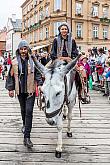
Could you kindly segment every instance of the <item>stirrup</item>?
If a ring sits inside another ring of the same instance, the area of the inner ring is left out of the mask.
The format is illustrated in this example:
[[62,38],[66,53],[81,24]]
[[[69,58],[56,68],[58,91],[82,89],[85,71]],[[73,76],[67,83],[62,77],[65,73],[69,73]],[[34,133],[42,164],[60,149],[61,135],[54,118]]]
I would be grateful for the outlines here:
[[87,104],[86,99],[87,98],[82,98],[81,96],[81,100],[80,98],[82,104]]
[[87,97],[89,97],[88,101],[87,98],[81,98],[81,103],[84,104],[90,104],[91,103],[90,96]]

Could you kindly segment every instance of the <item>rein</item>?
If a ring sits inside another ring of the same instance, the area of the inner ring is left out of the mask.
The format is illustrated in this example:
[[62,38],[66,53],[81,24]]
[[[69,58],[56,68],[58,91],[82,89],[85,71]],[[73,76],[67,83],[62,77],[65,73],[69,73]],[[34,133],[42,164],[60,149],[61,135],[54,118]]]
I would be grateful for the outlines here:
[[45,107],[45,112],[46,118],[51,118],[57,115],[58,113],[60,115],[61,114],[64,103],[64,101],[60,108],[53,112],[49,113],[46,112],[46,108]]

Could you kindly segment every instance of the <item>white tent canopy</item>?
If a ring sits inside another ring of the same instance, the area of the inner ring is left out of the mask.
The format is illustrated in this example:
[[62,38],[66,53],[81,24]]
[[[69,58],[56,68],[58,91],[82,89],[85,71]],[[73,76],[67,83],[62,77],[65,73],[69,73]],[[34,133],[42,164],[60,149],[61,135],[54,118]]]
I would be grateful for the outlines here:
[[46,44],[48,45],[40,45],[32,48],[32,50],[37,50],[48,46],[49,45],[51,44]]

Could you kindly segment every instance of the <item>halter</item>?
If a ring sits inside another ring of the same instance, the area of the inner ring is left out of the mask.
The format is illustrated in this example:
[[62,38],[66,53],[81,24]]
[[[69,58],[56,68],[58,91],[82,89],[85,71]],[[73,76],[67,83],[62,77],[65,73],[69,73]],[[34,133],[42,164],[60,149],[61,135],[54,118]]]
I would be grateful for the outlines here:
[[58,113],[60,115],[61,114],[64,103],[66,102],[66,106],[67,105],[71,102],[68,102],[67,89],[67,79],[66,74],[64,78],[65,89],[64,100],[60,108],[50,113],[47,113],[46,111],[46,107],[45,105],[45,110],[44,110],[46,117],[46,118],[50,118],[55,117]]

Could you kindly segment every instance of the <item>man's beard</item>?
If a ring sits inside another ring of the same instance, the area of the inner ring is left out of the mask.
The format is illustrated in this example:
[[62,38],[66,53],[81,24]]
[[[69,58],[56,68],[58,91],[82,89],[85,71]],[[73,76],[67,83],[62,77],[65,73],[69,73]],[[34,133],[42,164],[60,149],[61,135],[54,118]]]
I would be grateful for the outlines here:
[[21,57],[27,57],[29,55],[27,53],[23,53],[22,52]]

